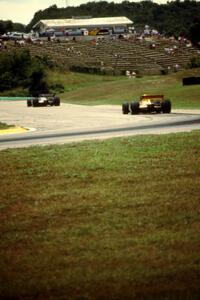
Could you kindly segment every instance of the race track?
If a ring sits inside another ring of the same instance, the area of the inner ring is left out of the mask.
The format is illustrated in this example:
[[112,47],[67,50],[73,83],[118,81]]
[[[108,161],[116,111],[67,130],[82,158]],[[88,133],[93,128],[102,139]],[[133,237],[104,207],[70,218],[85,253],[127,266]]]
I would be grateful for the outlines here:
[[0,101],[0,107],[1,117],[0,121],[9,124],[14,124],[29,129],[29,131],[21,133],[0,134],[0,149],[31,146],[36,145],[61,144],[89,139],[102,139],[114,137],[144,134],[161,134],[175,132],[182,132],[200,129],[200,110],[172,110],[172,114],[156,114],[134,115],[123,115],[121,111],[121,106],[101,105],[103,106],[86,106],[67,104],[63,103],[58,107],[27,107],[24,101],[11,102],[7,101]]

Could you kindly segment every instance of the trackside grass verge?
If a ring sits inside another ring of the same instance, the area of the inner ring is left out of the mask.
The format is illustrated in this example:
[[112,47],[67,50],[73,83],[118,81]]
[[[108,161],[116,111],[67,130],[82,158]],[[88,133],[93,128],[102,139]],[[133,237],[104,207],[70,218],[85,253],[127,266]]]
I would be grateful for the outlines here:
[[0,299],[112,299],[199,299],[200,291],[200,204],[199,200],[200,190],[200,130],[189,133],[184,133],[156,136],[143,136],[112,139],[104,141],[90,142],[60,146],[35,147],[24,149],[0,151],[0,210],[0,230],[1,234],[0,247]]
[[14,127],[14,125],[9,125],[3,122],[0,122],[0,130],[8,129]]

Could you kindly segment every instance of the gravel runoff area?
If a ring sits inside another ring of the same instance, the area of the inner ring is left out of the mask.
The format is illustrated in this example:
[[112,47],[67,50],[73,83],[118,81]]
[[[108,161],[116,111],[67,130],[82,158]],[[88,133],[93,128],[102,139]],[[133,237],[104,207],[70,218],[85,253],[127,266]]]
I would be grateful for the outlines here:
[[188,115],[200,114],[200,110],[172,110],[172,114],[141,114],[136,116],[131,114],[123,115],[120,105],[106,105],[92,106],[76,105],[63,103],[59,106],[33,107],[27,107],[26,101],[0,101],[0,122],[4,122],[10,125],[11,124],[39,132],[66,130],[76,130],[108,128],[143,125],[144,124],[148,124],[172,121],[180,120],[182,116]]

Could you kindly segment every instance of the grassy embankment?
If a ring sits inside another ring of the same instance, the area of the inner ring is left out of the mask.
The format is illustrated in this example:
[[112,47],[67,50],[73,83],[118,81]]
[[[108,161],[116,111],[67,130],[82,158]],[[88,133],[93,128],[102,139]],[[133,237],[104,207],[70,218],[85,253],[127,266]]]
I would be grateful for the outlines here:
[[[121,105],[125,101],[130,101],[139,99],[140,95],[147,93],[153,93],[164,94],[166,98],[171,99],[173,108],[200,108],[200,92],[199,85],[183,86],[182,83],[182,78],[190,76],[200,76],[200,68],[181,71],[182,72],[174,73],[168,75],[152,76],[144,76],[140,78],[132,79],[128,79],[124,76],[108,76],[67,72],[51,71],[48,72],[47,80],[50,86],[64,86],[64,93],[60,93],[53,91],[61,97],[61,101],[70,103],[88,105],[113,104]],[[28,94],[28,92],[19,88],[14,90],[1,93],[1,96],[17,96]]]
[[65,88],[65,92],[60,95],[62,101],[77,104],[95,105],[104,104],[117,104],[121,105],[122,102],[127,101],[131,101],[139,98],[143,93],[153,93],[164,94],[166,98],[171,99],[174,108],[200,108],[200,90],[199,85],[183,86],[182,83],[182,78],[189,76],[200,76],[200,69],[193,69],[162,76],[145,76],[141,78],[131,79],[130,80],[124,77],[101,76],[95,75],[72,73],[61,74],[56,72],[49,72],[49,79],[50,84],[57,83],[62,83]]
[[200,204],[199,200],[200,190],[200,131],[195,132],[157,136],[146,136],[123,138],[61,146],[36,147],[18,150],[6,150],[0,152],[0,176],[1,180],[0,203],[1,210],[0,221],[1,238],[0,243],[0,266],[1,274],[0,299],[120,299],[199,299],[200,289]]

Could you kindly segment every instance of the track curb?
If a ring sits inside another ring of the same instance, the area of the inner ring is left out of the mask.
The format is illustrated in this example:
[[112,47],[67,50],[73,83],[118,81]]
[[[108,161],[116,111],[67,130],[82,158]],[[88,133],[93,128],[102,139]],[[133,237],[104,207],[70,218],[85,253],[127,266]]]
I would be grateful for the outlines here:
[[28,128],[18,127],[19,126],[15,126],[7,129],[0,129],[0,135],[11,134],[19,133],[23,133],[29,130]]

